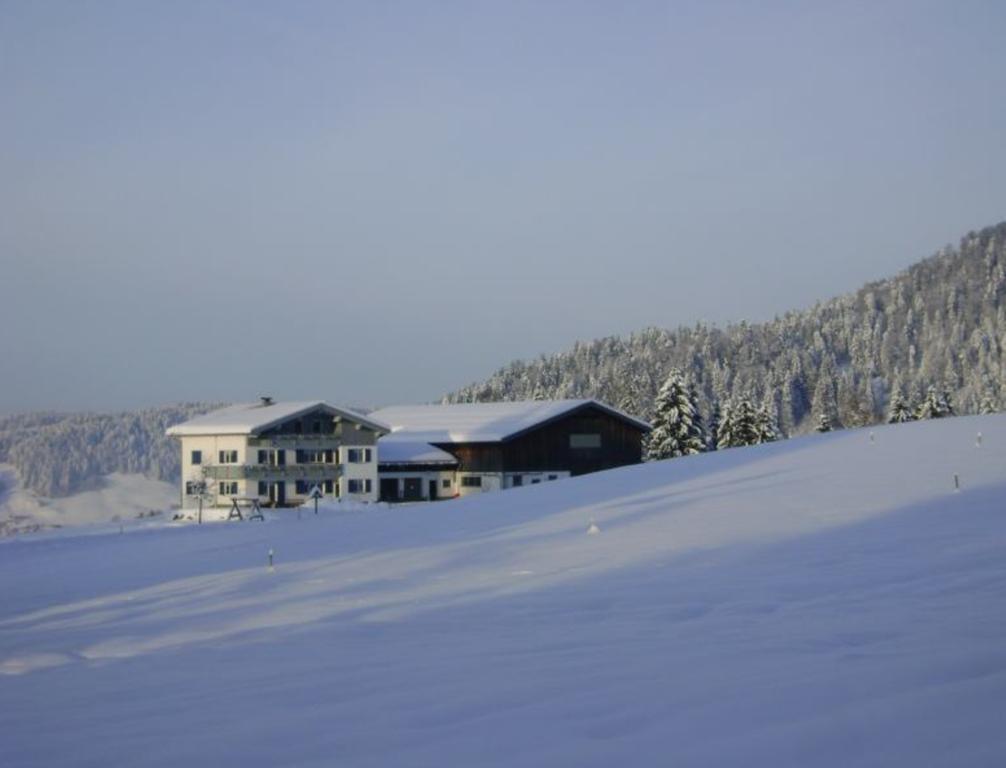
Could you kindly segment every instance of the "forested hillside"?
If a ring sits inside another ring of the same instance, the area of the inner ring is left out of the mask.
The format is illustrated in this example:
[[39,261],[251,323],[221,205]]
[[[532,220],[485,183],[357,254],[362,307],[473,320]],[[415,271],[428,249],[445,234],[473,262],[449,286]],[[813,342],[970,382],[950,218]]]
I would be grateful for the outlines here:
[[0,418],[0,462],[13,465],[22,484],[37,493],[48,496],[62,496],[90,487],[103,475],[115,472],[143,474],[156,479],[176,481],[180,471],[180,455],[177,442],[165,437],[166,428],[219,406],[205,403],[188,403],[117,414],[81,414],[35,413]]
[[[957,413],[997,410],[1004,397],[1003,340],[1006,334],[1006,222],[966,236],[957,248],[948,248],[892,278],[866,285],[859,291],[762,324],[743,323],[722,328],[700,325],[672,330],[651,328],[626,337],[611,337],[574,345],[571,351],[507,365],[484,382],[473,384],[444,398],[445,402],[595,397],[645,418],[653,418],[655,396],[673,368],[682,369],[708,424],[731,402],[746,399],[770,414],[782,435],[809,431],[824,421],[835,427],[859,426],[884,420],[896,393],[909,412],[922,403],[930,387],[948,399]],[[34,413],[0,418],[0,463],[12,463],[24,487],[46,496],[62,496],[91,486],[103,475],[113,472],[141,473],[156,479],[177,480],[180,459],[177,445],[163,435],[167,427],[218,406],[194,402],[119,414]]]
[[824,414],[833,426],[859,426],[884,420],[892,395],[899,392],[910,406],[919,405],[930,387],[948,397],[957,413],[996,410],[1003,397],[1004,363],[1002,341],[1006,332],[1006,222],[966,235],[957,248],[947,248],[890,279],[868,284],[856,293],[826,301],[804,311],[793,311],[764,324],[741,323],[724,328],[702,325],[671,330],[651,328],[626,337],[610,337],[575,345],[569,352],[509,364],[483,382],[468,386],[443,398],[446,402],[595,397],[647,418],[652,416],[655,396],[672,368],[681,368],[697,390],[700,405],[707,415],[731,401],[746,399],[766,407],[784,435],[812,430]]

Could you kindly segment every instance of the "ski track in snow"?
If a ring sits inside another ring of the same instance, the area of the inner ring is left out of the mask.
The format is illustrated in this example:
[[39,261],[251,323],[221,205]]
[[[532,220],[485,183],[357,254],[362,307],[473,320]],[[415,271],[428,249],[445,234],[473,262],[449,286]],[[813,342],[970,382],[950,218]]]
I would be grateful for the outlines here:
[[[287,514],[259,523],[98,528],[0,542],[0,765],[482,766],[609,766],[618,764],[694,766],[997,766],[1006,763],[1006,494],[1006,416],[970,417],[835,433],[635,467],[449,502],[340,514]],[[268,549],[276,551],[276,571],[265,568]]]

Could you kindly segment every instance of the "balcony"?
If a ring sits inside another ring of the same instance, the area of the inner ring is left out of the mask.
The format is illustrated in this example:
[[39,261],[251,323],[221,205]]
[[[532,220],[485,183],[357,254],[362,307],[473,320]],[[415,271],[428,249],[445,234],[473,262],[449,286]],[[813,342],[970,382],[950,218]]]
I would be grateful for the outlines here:
[[252,437],[248,439],[248,446],[254,448],[283,448],[334,449],[343,445],[344,441],[341,433],[315,434],[300,434],[278,435],[267,437]]
[[256,465],[206,465],[204,469],[206,477],[211,480],[310,480],[317,481],[335,479],[340,475],[339,466],[334,464],[296,464],[279,466],[254,464]]

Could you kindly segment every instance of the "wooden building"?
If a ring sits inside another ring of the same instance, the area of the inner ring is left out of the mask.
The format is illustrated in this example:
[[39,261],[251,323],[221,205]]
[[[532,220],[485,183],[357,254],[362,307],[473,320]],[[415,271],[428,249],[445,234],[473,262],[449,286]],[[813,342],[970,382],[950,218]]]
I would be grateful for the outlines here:
[[[640,462],[642,458],[642,440],[651,425],[595,400],[562,400],[389,407],[372,413],[370,417],[390,426],[392,433],[380,439],[381,457],[378,469],[382,500],[435,499],[539,483]],[[437,454],[428,453],[431,446]]]

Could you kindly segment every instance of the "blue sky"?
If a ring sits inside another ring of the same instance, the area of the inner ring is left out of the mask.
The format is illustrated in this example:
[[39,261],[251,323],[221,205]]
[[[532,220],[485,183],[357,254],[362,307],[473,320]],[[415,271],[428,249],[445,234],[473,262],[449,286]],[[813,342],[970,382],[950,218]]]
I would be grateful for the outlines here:
[[1006,46],[1006,4],[995,2],[748,3],[0,2],[0,340],[3,348],[0,411],[130,407],[180,400],[238,400],[262,394],[367,405],[432,399],[513,359],[563,349],[575,341],[657,325],[766,319],[893,273],[975,228],[1006,218]]

